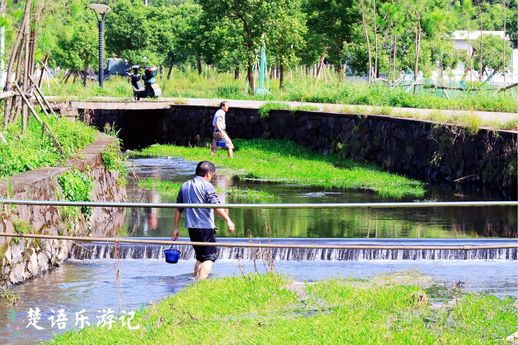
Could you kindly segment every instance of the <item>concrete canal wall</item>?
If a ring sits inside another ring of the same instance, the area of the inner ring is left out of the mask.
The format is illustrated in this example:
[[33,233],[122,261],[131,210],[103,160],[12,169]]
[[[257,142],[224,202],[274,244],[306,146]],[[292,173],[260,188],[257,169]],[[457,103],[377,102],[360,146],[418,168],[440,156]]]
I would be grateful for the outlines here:
[[[476,133],[471,133],[468,129],[454,125],[441,125],[430,122],[371,115],[350,115],[301,111],[294,112],[273,110],[267,118],[261,118],[257,109],[232,108],[227,115],[228,131],[232,138],[248,138],[288,139],[322,154],[335,153],[341,157],[375,164],[383,169],[432,183],[447,184],[456,189],[472,193],[490,193],[507,199],[516,198],[517,186],[517,149],[518,137],[516,132],[481,129]],[[86,121],[100,128],[108,124],[117,128],[126,147],[137,148],[156,143],[170,143],[184,145],[204,145],[211,139],[212,117],[217,108],[211,107],[174,105],[167,109],[123,110],[111,109],[78,109],[77,113]]]
[[[124,201],[126,197],[125,186],[119,182],[118,172],[106,170],[101,154],[108,147],[117,143],[115,138],[100,134],[95,142],[78,153],[75,159],[69,160],[65,167],[44,168],[31,171],[0,181],[0,195],[6,198],[44,200],[64,200],[63,191],[57,179],[66,172],[75,169],[80,171],[92,181],[91,201]],[[124,210],[112,208],[95,208],[87,212],[60,207],[0,205],[0,232],[9,233],[20,233],[29,232],[50,235],[107,236],[113,236],[124,223]],[[0,237],[0,287],[4,287],[31,279],[61,264],[67,257],[72,245],[71,241],[19,239]]]

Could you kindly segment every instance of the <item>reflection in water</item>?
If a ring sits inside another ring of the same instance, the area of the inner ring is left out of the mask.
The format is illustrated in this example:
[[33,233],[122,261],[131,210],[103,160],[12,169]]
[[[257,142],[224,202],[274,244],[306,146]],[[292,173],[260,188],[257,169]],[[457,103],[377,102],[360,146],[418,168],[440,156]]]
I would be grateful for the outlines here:
[[[255,237],[265,237],[354,238],[386,238],[495,237],[517,237],[517,209],[512,207],[450,208],[437,208],[359,209],[234,209],[229,212],[236,225],[236,233],[232,235],[226,233],[224,222],[217,218],[218,236],[247,237],[249,232]],[[272,194],[276,197],[267,203],[331,203],[396,201],[383,198],[372,192],[352,190],[324,190],[320,188],[296,185],[271,184],[236,180],[227,172],[220,169],[214,183],[222,187],[232,186],[262,190]],[[184,182],[192,176],[196,163],[183,160],[179,158],[149,158],[133,160],[137,176],[142,179],[152,178],[180,182]],[[169,237],[173,223],[174,210],[160,209],[147,210],[131,210],[127,222],[130,236],[154,236]],[[138,188],[136,180],[129,180],[128,197],[130,201],[155,201],[158,193]],[[426,200],[449,201],[477,200],[477,197],[449,193],[439,189],[429,190]],[[230,198],[223,194],[219,196],[223,203],[238,203],[247,201]],[[175,198],[163,197],[162,202],[175,202]],[[184,228],[181,233],[187,234]],[[402,201],[414,201],[410,199]]]

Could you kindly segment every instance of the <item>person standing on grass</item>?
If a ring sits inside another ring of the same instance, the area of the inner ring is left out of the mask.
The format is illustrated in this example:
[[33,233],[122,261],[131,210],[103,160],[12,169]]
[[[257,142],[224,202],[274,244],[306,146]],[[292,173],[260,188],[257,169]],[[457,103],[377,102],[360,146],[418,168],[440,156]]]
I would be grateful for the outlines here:
[[211,156],[213,156],[219,147],[217,142],[224,142],[226,148],[228,152],[229,157],[233,158],[233,153],[234,147],[232,142],[226,131],[226,123],[225,116],[228,111],[229,107],[227,100],[220,103],[220,108],[216,112],[214,116],[212,124],[214,128],[213,131],[213,138],[211,148]]
[[[203,161],[198,163],[194,177],[182,185],[177,197],[177,203],[208,204],[218,204],[220,203],[213,186],[210,182],[214,177],[216,170],[214,164],[208,161]],[[216,230],[214,219],[214,212],[226,221],[229,233],[235,232],[235,226],[225,209],[189,208],[185,208],[185,225],[188,229],[191,242],[216,242],[216,238],[215,234]],[[193,246],[196,256],[196,263],[194,267],[194,277],[199,280],[207,278],[217,257],[217,248],[213,246]],[[183,208],[177,208],[175,213],[174,226],[171,236],[173,240],[177,240],[179,232],[179,225]]]

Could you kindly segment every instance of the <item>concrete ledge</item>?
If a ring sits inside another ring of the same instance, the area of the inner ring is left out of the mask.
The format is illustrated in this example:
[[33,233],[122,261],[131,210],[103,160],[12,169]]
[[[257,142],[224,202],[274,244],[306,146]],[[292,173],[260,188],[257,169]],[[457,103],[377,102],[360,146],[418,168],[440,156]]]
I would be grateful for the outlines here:
[[[304,102],[270,101],[236,100],[229,99],[231,108],[248,109],[258,109],[265,104],[270,102],[285,104],[293,108],[302,106],[314,108],[314,112],[349,115],[384,116],[395,118],[411,119],[436,123],[422,118],[435,114],[440,114],[444,116],[453,118],[468,115],[474,115],[484,122],[489,123],[499,124],[514,120],[518,121],[518,106],[517,113],[461,110],[410,108],[382,106],[336,104]],[[174,98],[162,98],[138,101],[121,98],[93,98],[89,101],[79,100],[64,100],[60,97],[52,96],[47,98],[54,108],[58,110],[64,115],[76,116],[79,110],[157,110],[170,109],[176,106],[186,106],[215,108],[219,107],[220,99]],[[488,125],[481,125],[485,128],[492,128]],[[386,113],[386,109],[390,109],[390,114]]]

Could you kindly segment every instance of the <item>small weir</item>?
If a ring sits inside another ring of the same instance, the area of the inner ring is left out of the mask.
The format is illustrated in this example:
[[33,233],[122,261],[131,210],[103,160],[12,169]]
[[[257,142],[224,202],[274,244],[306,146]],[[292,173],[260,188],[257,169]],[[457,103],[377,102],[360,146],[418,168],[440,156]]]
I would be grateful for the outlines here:
[[[273,258],[273,260],[290,261],[315,260],[326,261],[355,261],[378,260],[518,260],[518,248],[482,249],[440,249],[441,246],[468,245],[476,246],[489,245],[505,245],[516,244],[516,240],[460,240],[452,239],[430,240],[336,240],[278,239],[253,243],[292,244],[320,244],[361,245],[370,246],[374,245],[399,246],[434,246],[434,249],[370,249],[320,249],[298,248],[258,248],[220,247],[218,251],[218,258],[230,260],[239,259],[248,260]],[[70,253],[69,258],[74,260],[109,259],[132,259],[136,260],[155,259],[164,259],[163,251],[170,246],[151,244],[136,244],[120,243],[116,245],[112,243],[93,242],[74,246]],[[194,259],[194,252],[191,246],[175,246],[173,248],[180,250],[182,259]],[[248,243],[248,240],[227,238],[219,241],[222,243],[227,242],[239,242]]]

